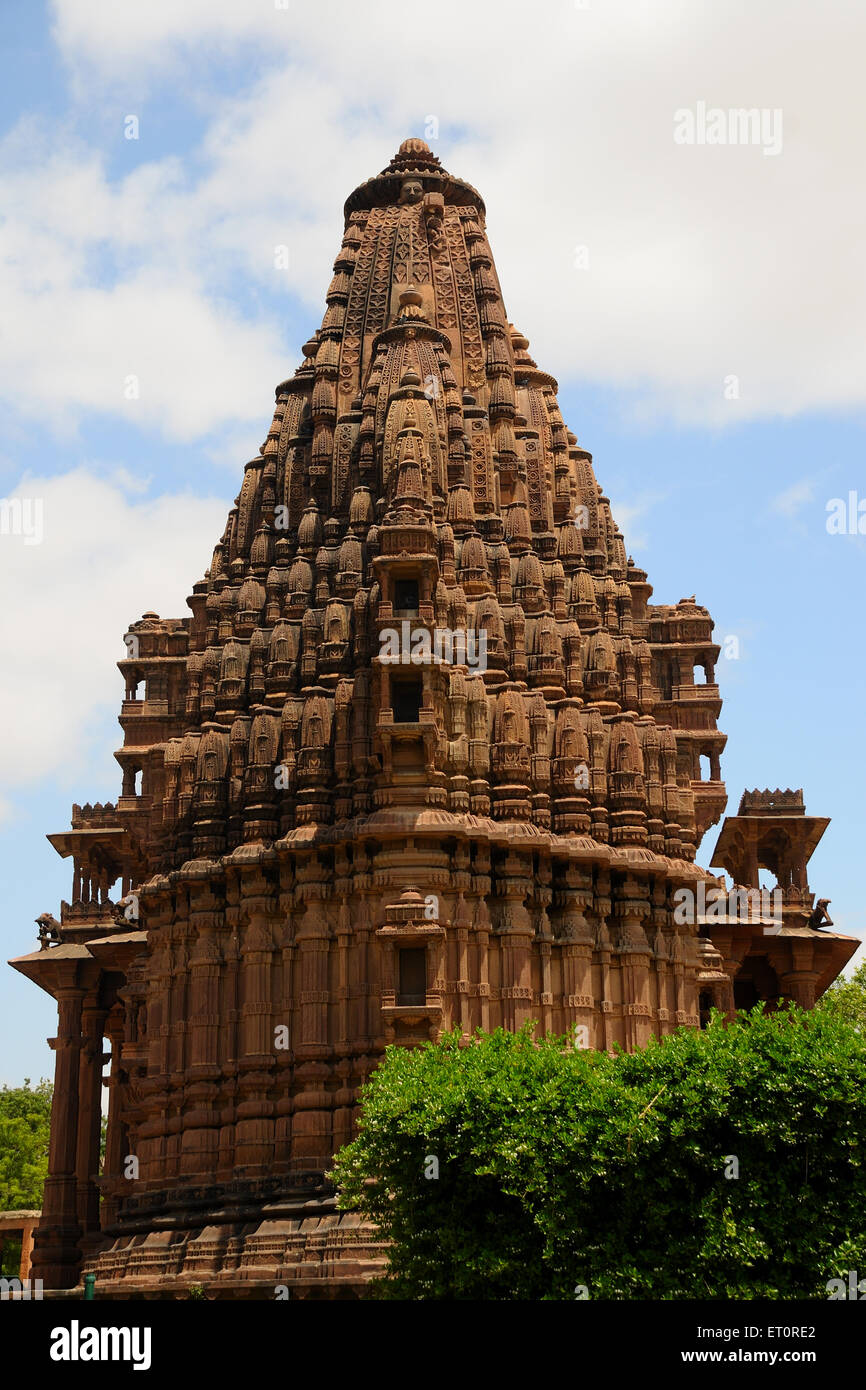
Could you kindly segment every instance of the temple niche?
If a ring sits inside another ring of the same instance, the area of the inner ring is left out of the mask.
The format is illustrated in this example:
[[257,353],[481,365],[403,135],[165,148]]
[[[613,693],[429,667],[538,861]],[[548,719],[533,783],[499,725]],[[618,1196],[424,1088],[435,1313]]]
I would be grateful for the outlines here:
[[[356,1122],[358,1090],[390,1043],[416,1047],[450,1029],[516,1028],[534,1018],[543,1032],[587,1036],[591,1048],[634,1047],[758,998],[814,1004],[858,943],[837,934],[807,885],[806,862],[828,822],[805,815],[801,793],[746,793],[738,815],[725,821],[713,861],[745,892],[772,872],[782,897],[779,919],[676,909],[727,886],[695,863],[699,843],[726,807],[712,617],[693,597],[663,606],[628,553],[587,451],[562,421],[555,380],[532,360],[528,339],[508,320],[477,190],[447,172],[422,140],[407,139],[384,171],[351,193],[322,321],[293,376],[277,385],[274,416],[183,619],[147,613],[124,634],[121,790],[116,805],[73,807],[72,829],[48,838],[73,864],[72,902],[39,918],[40,948],[11,963],[58,1001],[50,1171],[31,1267],[47,1288],[73,1287],[93,1271],[101,1297],[165,1293],[203,1282],[213,1296],[269,1296],[282,1283],[296,1296],[353,1297],[384,1261],[374,1233],[336,1210],[324,1173]],[[109,1094],[105,1158],[100,1160],[99,1123],[103,1086]]]

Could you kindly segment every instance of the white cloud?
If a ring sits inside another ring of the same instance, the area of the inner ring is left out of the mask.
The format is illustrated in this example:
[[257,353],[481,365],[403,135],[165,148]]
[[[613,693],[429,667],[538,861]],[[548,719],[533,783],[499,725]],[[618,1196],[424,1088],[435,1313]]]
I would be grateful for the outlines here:
[[806,478],[795,483],[772,499],[772,509],[789,518],[793,518],[806,505],[814,500],[814,484],[813,480]]
[[0,535],[0,590],[7,596],[2,615],[3,662],[0,666],[0,724],[7,733],[2,769],[5,802],[20,787],[54,776],[64,783],[86,771],[90,754],[89,731],[95,720],[120,710],[124,684],[115,664],[125,656],[122,635],[149,608],[169,618],[190,615],[184,599],[209,564],[214,544],[222,533],[227,509],[226,501],[181,494],[132,501],[118,485],[81,468],[54,478],[26,477],[11,496],[43,500],[44,540],[28,546],[20,535]]
[[[629,392],[635,416],[722,425],[745,419],[862,405],[866,392],[866,286],[861,271],[860,228],[866,219],[866,184],[853,176],[861,155],[849,94],[859,86],[866,13],[835,0],[820,11],[800,0],[696,8],[679,0],[608,0],[584,11],[563,0],[533,24],[517,3],[471,6],[440,0],[434,19],[395,0],[378,0],[375,11],[345,4],[240,5],[234,0],[158,0],[145,6],[117,6],[113,0],[67,0],[55,6],[55,34],[69,69],[90,100],[127,99],[182,69],[189,98],[210,117],[200,150],[146,162],[123,180],[111,182],[91,150],[63,154],[12,177],[7,235],[12,247],[11,309],[24,343],[9,343],[0,364],[19,406],[37,413],[113,408],[116,380],[143,360],[142,422],[183,438],[229,420],[266,416],[264,394],[287,370],[277,332],[289,289],[301,297],[316,325],[340,236],[342,200],[353,186],[383,166],[401,139],[435,115],[442,139],[432,143],[452,171],[481,186],[488,205],[490,235],[511,316],[530,337],[534,356],[561,379],[588,379]],[[701,102],[720,107],[783,110],[783,152],[767,159],[760,148],[675,145],[674,112]],[[254,276],[265,292],[242,313],[217,299],[239,272]],[[226,96],[225,59],[233,54],[235,85],[245,59],[259,64],[257,79]],[[100,254],[105,249],[120,267],[112,288],[96,281]],[[290,271],[273,270],[273,246],[289,245]],[[58,322],[74,344],[72,363],[51,330]],[[577,245],[588,247],[588,268],[574,268]],[[731,375],[740,383],[737,399],[725,397]],[[146,153],[147,111],[144,105],[141,153]]]
[[57,149],[48,131],[29,122],[6,141],[3,150],[9,196],[0,236],[0,387],[16,409],[63,430],[86,411],[128,418],[182,441],[202,436],[238,420],[258,421],[264,435],[269,390],[290,368],[275,317],[249,318],[221,294],[207,229],[222,215],[212,200],[185,187],[176,159],[140,167],[117,185],[109,181],[99,159],[74,144]]
[[123,465],[118,465],[109,471],[108,476],[111,482],[127,493],[145,494],[149,490],[152,479],[150,475],[143,477],[133,473]]
[[145,67],[155,61],[164,62],[169,45],[204,45],[212,52],[222,47],[227,39],[261,34],[268,22],[289,29],[296,22],[299,6],[291,3],[280,9],[275,0],[266,0],[266,6],[237,4],[237,0],[185,0],[181,6],[173,0],[150,0],[150,4],[138,6],[118,6],[110,0],[54,0],[54,29],[62,48],[71,55],[89,57],[95,64],[122,70],[129,65]]
[[6,330],[0,332],[0,367],[4,395],[16,409],[63,431],[85,411],[131,419],[175,439],[188,440],[216,431],[228,421],[259,420],[264,435],[269,387],[285,374],[287,363],[274,325],[245,321],[237,311],[213,301],[201,286],[174,278],[163,279],[157,269],[140,273],[110,289],[82,282],[29,291],[11,277],[0,289],[0,303]]

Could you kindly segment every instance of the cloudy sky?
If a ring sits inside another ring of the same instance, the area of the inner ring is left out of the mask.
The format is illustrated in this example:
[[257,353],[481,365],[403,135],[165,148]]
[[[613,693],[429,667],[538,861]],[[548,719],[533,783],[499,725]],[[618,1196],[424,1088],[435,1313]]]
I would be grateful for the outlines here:
[[[736,636],[740,656],[719,662],[728,746],[722,765],[734,808],[744,786],[804,786],[809,811],[834,817],[809,874],[841,930],[863,935],[859,871],[864,822],[862,581],[866,536],[827,533],[828,502],[866,497],[863,430],[866,381],[862,72],[866,11],[847,3],[552,0],[536,7],[491,0],[419,6],[339,0],[153,0],[136,6],[109,0],[1,0],[0,30],[0,497],[41,504],[42,542],[0,534],[2,613],[0,812],[3,959],[34,948],[34,917],[70,895],[69,871],[43,837],[68,825],[70,802],[117,797],[121,635],[146,608],[174,617],[207,564],[244,467],[268,431],[275,384],[298,364],[298,347],[318,324],[342,228],[342,202],[356,184],[382,168],[407,134],[426,137],[445,165],[481,189],[507,308],[540,364],[559,378],[564,416],[593,456],[633,555],[649,572],[658,602],[696,593],[717,619],[717,638]],[[0,1082],[50,1074],[53,1003],[13,972],[0,968]],[[763,113],[745,141],[731,110]]]

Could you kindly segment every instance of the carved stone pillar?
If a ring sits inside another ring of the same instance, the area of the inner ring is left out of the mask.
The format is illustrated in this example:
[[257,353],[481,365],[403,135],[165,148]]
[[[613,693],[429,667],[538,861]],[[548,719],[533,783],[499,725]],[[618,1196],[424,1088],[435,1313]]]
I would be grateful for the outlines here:
[[273,941],[269,923],[269,905],[275,910],[264,877],[255,875],[249,885],[249,922],[241,931],[241,995],[238,1056],[238,1093],[235,1165],[247,1170],[246,1176],[265,1175],[273,1158],[274,1144],[274,1107],[269,1095],[272,1074],[276,1065],[272,1024],[271,973]]
[[619,887],[614,903],[614,913],[619,926],[624,1028],[624,1044],[630,1052],[645,1045],[652,1032],[649,979],[651,953],[642,924],[651,914],[646,881],[627,875]]
[[[471,923],[470,916],[463,892],[461,890],[454,911],[454,929],[456,952],[456,1020],[460,1025],[462,1033],[466,1036],[471,1035],[469,991],[470,987],[469,954],[469,930]],[[464,875],[467,881],[470,875]]]
[[455,958],[454,980],[457,998],[454,1002],[455,1017],[452,1022],[459,1022],[462,1033],[466,1036],[471,1036],[472,1030],[471,1016],[470,983],[471,978],[469,941],[472,922],[472,912],[466,901],[466,894],[471,892],[470,852],[467,844],[457,844],[453,858],[452,881],[457,896],[452,915]]
[[81,1022],[84,991],[81,987],[65,987],[58,990],[58,1036],[49,1042],[55,1052],[55,1077],[51,1120],[48,1174],[45,1184],[41,1221],[35,1240],[33,1260],[33,1277],[42,1279],[48,1289],[72,1287],[77,1281],[81,1257],[79,1242],[81,1231],[78,1218],[76,1160],[78,1132],[79,1092],[79,1056],[81,1045]]
[[104,1026],[108,1011],[89,1004],[82,1009],[82,1041],[79,1054],[79,1107],[76,1155],[78,1219],[84,1238],[99,1231],[99,1190],[96,1182],[99,1172],[101,1126],[101,1109]]
[[591,915],[594,926],[594,940],[593,963],[598,965],[600,973],[601,1036],[599,1045],[606,1051],[610,1051],[615,1040],[615,1021],[613,1017],[612,978],[612,952],[608,920],[611,910],[610,875],[606,869],[600,869],[595,872],[594,894],[592,902]]
[[491,923],[488,908],[488,896],[491,890],[490,863],[489,849],[477,845],[473,851],[471,890],[476,903],[472,927],[475,949],[476,990],[478,1003],[472,1013],[472,1027],[480,1027],[485,1032],[490,1030],[490,976],[489,972]]
[[[586,915],[592,904],[592,870],[566,864],[560,874],[554,893],[554,934],[560,946],[560,1009],[554,1031],[572,1035],[581,1047],[599,1048],[603,1045],[594,1008],[592,980],[592,951],[593,933]],[[584,1035],[576,1031],[581,1026],[587,1030]]]
[[304,1170],[326,1165],[332,1153],[332,1124],[331,1101],[327,1086],[330,1070],[326,1060],[330,1054],[328,1034],[328,982],[329,928],[322,899],[323,885],[310,881],[300,890],[307,904],[297,931],[297,979],[299,1014],[299,1035],[295,1049],[297,1061],[295,1075],[301,1086],[295,1099],[292,1135],[291,1164],[293,1170]]
[[337,1072],[340,1083],[339,1089],[333,1094],[333,1144],[335,1152],[351,1138],[354,1097],[349,1083],[352,1069],[349,1060],[351,1049],[350,1015],[352,932],[352,917],[350,906],[353,881],[347,856],[339,851],[336,858],[337,876],[334,881],[335,897],[340,904],[337,915],[336,935],[336,1032],[333,1049],[334,1055],[338,1059]]
[[533,876],[533,884],[530,895],[531,913],[535,928],[534,950],[539,961],[538,999],[540,1022],[539,1032],[543,1036],[553,1032],[553,1009],[554,1001],[552,971],[552,953],[553,933],[548,913],[553,899],[551,866],[549,860],[540,858],[537,871]]
[[531,867],[517,854],[509,854],[497,875],[496,892],[502,902],[499,928],[500,946],[500,973],[501,1025],[511,1031],[517,1031],[531,1015],[533,995],[531,974],[533,925],[524,902],[532,889]]
[[791,999],[803,1009],[811,1009],[815,1003],[818,972],[790,972],[780,977],[780,983],[785,996]]
[[287,860],[280,865],[280,889],[278,918],[273,928],[276,955],[274,959],[276,983],[272,1019],[274,1031],[277,1096],[274,1107],[274,1174],[286,1175],[290,1170],[292,1119],[294,1108],[291,1083],[298,1018],[294,987],[296,954],[294,940],[295,923],[294,864]]
[[188,1079],[184,1092],[184,1127],[182,1136],[181,1173],[214,1175],[218,1162],[219,1138],[219,1083],[221,1072],[218,1059],[220,1003],[220,980],[222,964],[219,930],[223,920],[220,903],[208,886],[194,885],[190,889],[191,927],[198,931],[189,956],[189,1058]]
[[815,945],[810,941],[792,939],[790,945],[792,969],[784,973],[779,972],[780,985],[784,995],[791,999],[803,1009],[810,1009],[814,1006],[819,972],[815,968]]

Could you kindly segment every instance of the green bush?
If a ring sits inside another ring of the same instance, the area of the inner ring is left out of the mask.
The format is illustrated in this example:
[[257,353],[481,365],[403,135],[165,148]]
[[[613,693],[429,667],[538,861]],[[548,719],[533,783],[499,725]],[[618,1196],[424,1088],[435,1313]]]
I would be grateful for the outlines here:
[[334,1160],[341,1204],[374,1220],[390,1243],[389,1272],[377,1295],[402,1299],[745,1298],[827,1298],[826,1281],[857,1267],[866,1275],[864,1140],[866,1136],[866,1038],[834,1010],[764,1012],[760,1006],[727,1027],[717,1014],[706,1031],[684,1029],[631,1055],[573,1051],[562,1039],[533,1040],[530,1028],[515,1035],[499,1030],[461,1046],[457,1032],[421,1049],[391,1048],[365,1088],[360,1134]]

